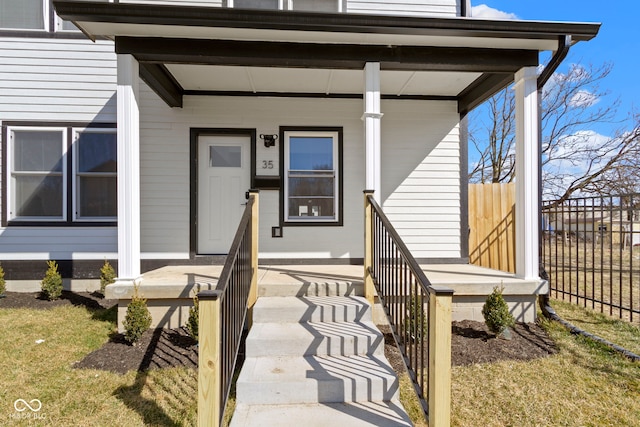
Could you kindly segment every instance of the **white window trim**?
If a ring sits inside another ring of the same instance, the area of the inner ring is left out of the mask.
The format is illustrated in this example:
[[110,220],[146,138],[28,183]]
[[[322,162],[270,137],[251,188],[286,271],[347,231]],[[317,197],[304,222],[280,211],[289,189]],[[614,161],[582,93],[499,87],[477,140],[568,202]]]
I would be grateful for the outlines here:
[[[10,126],[8,130],[9,143],[7,145],[7,159],[8,165],[7,178],[9,182],[7,186],[7,218],[9,221],[22,222],[66,222],[67,218],[67,181],[68,177],[67,164],[67,127],[40,127],[18,126]],[[14,148],[15,140],[14,131],[62,131],[61,139],[62,149],[61,153],[62,157],[62,217],[18,217],[15,213],[16,208],[15,191],[15,175]]]
[[[113,216],[95,217],[81,217],[79,214],[79,198],[80,196],[78,179],[84,174],[78,172],[79,161],[78,146],[78,135],[83,132],[100,133],[107,133],[116,134],[116,128],[73,128],[72,158],[73,168],[71,175],[72,183],[72,207],[73,211],[72,220],[75,222],[80,222],[84,223],[89,222],[102,222],[117,221],[117,215]],[[113,172],[98,173],[94,172],[86,174],[87,176],[104,177],[117,177],[117,171]]]
[[[339,149],[339,132],[331,131],[320,131],[290,130],[284,132],[284,142],[283,146],[284,154],[284,184],[283,188],[284,194],[284,223],[291,223],[302,224],[325,223],[330,224],[339,223],[341,219],[339,206],[340,198],[339,190],[340,192]],[[334,184],[334,210],[335,216],[331,218],[310,216],[306,218],[293,217],[289,217],[289,186],[290,156],[289,143],[291,137],[328,137],[332,138],[333,144],[333,162]]]

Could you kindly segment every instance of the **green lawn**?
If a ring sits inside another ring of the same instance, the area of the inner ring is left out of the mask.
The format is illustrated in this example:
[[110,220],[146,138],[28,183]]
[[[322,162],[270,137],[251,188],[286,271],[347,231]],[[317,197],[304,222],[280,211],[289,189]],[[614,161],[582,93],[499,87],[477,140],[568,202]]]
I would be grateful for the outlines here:
[[[640,363],[633,362],[588,339],[571,335],[560,324],[544,321],[543,325],[558,346],[559,351],[556,355],[528,362],[507,362],[453,368],[452,413],[452,426],[640,426]],[[558,302],[551,301],[559,315],[589,330],[596,330],[610,340],[620,345],[636,346],[640,338],[640,329],[620,321],[593,314],[581,308]]]
[[[92,312],[80,307],[62,307],[51,310],[0,309],[0,359],[3,368],[0,377],[0,426],[26,425],[139,426],[146,425],[169,426],[196,425],[197,373],[188,369],[169,369],[141,374],[134,372],[123,375],[91,370],[77,370],[72,368],[73,363],[106,342],[115,328],[114,311]],[[559,354],[529,362],[508,362],[453,368],[452,425],[459,426],[605,426],[640,426],[640,363],[633,363],[588,340],[573,336],[556,323],[544,323],[559,349]],[[592,327],[608,339],[622,345],[629,343],[629,350],[639,352],[640,329],[614,320],[589,314],[582,309],[559,303],[552,302],[560,315],[585,328]],[[38,399],[43,403],[37,419],[28,418],[30,410],[19,413],[13,408],[16,399]],[[404,405],[410,408],[409,393],[403,393]]]
[[[170,426],[195,425],[196,417],[197,374],[195,370],[171,369],[140,374],[133,372],[121,375],[95,370],[80,370],[72,368],[73,363],[104,344],[115,329],[115,311],[92,312],[80,307],[61,307],[50,310],[0,309],[0,358],[3,368],[0,374],[0,425],[87,426],[134,426],[155,425]],[[15,411],[14,402],[18,399],[30,400],[37,399],[43,404],[38,413]],[[40,345],[36,340],[44,340]]]

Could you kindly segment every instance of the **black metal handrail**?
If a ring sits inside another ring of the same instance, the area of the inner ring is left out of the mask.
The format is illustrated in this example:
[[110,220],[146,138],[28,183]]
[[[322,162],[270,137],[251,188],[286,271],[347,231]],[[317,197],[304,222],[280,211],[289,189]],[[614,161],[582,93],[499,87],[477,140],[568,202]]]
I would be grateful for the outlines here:
[[252,208],[256,198],[251,194],[237,230],[215,290],[199,292],[198,296],[200,300],[204,299],[219,300],[221,336],[220,351],[220,419],[222,419],[230,391],[248,309],[248,302],[252,281],[253,271],[251,254],[252,242],[251,226],[252,222]]
[[430,297],[436,292],[413,256],[393,226],[371,194],[366,196],[372,208],[372,231],[373,260],[370,272],[380,301],[389,320],[396,344],[401,352],[423,409],[428,417],[429,351],[429,338],[430,330],[428,311]]

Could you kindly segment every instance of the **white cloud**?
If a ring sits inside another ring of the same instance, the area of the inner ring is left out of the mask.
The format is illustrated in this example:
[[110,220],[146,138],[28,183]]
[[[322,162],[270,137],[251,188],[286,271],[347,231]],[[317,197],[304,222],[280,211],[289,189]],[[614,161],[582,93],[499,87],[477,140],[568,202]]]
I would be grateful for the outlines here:
[[599,102],[599,98],[592,93],[586,90],[580,90],[571,97],[569,104],[572,107],[579,107],[583,108],[590,107],[594,105]]
[[545,183],[545,198],[552,199],[569,187],[575,180],[603,166],[615,152],[611,149],[615,142],[609,137],[590,130],[582,130],[570,135],[566,135],[560,138],[560,142],[553,149],[550,154],[550,159],[544,168],[543,172]]
[[480,5],[472,7],[471,15],[473,18],[492,19],[497,19],[512,20],[519,19],[517,15],[513,13],[504,12],[490,7],[485,4],[480,4]]

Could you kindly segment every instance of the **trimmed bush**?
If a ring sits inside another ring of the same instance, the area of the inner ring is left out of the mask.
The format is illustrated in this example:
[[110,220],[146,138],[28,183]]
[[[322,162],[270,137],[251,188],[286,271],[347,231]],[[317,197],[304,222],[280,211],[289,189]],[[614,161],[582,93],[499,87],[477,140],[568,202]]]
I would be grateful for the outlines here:
[[100,270],[100,291],[103,296],[105,295],[105,289],[108,284],[114,283],[116,276],[115,270],[106,259],[103,265]]
[[128,304],[126,314],[123,323],[125,331],[125,338],[128,343],[133,344],[140,339],[144,332],[148,330],[152,322],[152,318],[147,306],[146,300],[138,295],[138,287],[134,285],[134,293],[131,302]]
[[6,290],[5,273],[1,265],[0,266],[0,296],[5,295],[3,294],[7,291]]
[[48,268],[45,274],[45,276],[41,282],[41,289],[43,296],[47,299],[51,301],[56,300],[61,296],[63,288],[62,282],[62,278],[58,270],[58,266],[56,261],[47,261]]
[[189,315],[186,326],[187,330],[189,334],[196,342],[198,341],[199,323],[199,303],[196,290],[194,290],[193,302],[193,306],[189,310]]
[[515,321],[509,310],[508,306],[502,294],[503,288],[495,287],[492,293],[488,296],[482,309],[482,313],[488,328],[496,335],[502,334],[507,328],[513,326]]

